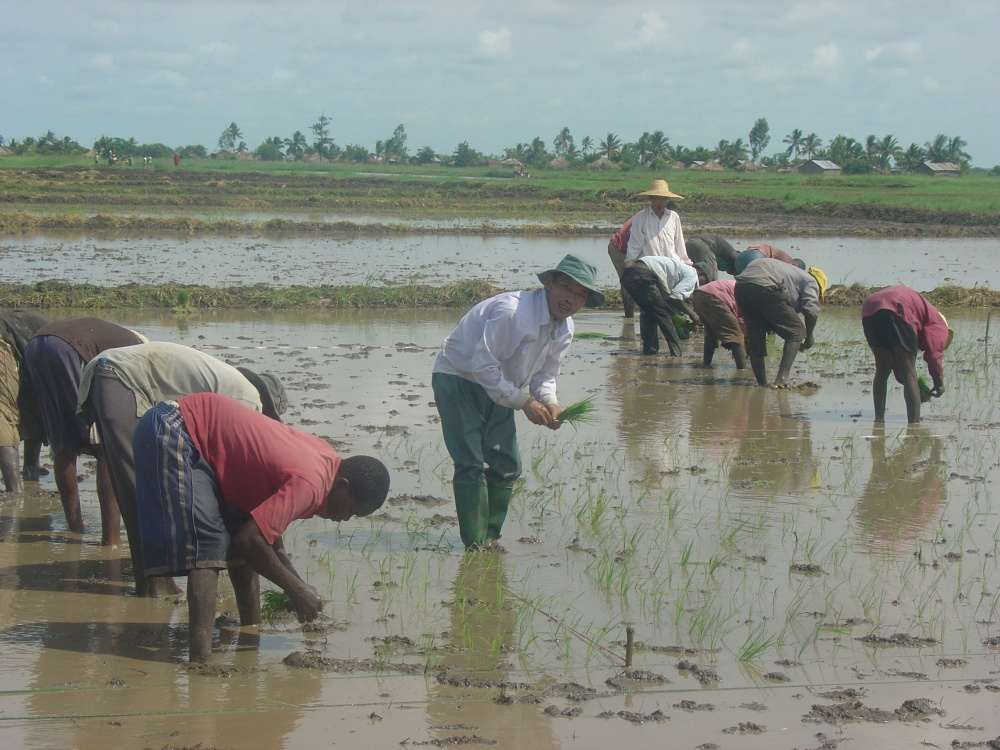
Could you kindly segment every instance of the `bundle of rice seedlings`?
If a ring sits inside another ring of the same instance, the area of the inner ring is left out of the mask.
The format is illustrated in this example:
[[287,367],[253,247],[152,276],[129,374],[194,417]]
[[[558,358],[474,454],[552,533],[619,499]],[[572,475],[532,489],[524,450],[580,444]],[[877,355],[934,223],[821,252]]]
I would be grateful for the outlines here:
[[574,339],[588,339],[603,338],[607,336],[607,334],[600,332],[593,331],[589,332],[574,332]]
[[926,377],[922,376],[918,376],[918,387],[920,395],[920,399],[921,403],[926,403],[930,401],[932,397],[932,389]]
[[283,591],[270,589],[266,589],[261,592],[262,603],[261,608],[262,619],[268,622],[273,622],[286,616],[287,614],[292,612],[292,606],[290,596]]
[[565,422],[573,424],[588,423],[593,423],[597,420],[595,396],[592,396],[575,403],[561,410],[559,414],[559,420]]

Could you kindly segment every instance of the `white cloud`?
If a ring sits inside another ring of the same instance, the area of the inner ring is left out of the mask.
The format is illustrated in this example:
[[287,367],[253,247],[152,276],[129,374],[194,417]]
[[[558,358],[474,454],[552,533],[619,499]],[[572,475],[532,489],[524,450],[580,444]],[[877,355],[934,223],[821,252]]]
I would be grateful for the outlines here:
[[620,40],[614,43],[614,49],[621,51],[643,51],[662,47],[667,43],[669,26],[656,11],[642,13],[636,33],[632,38]]
[[831,76],[836,73],[840,65],[842,57],[840,50],[836,43],[832,42],[813,49],[809,69],[814,73],[825,76]]
[[231,45],[227,43],[219,41],[213,41],[199,47],[198,52],[201,57],[208,58],[218,63],[222,64],[231,65],[236,55],[236,49]]
[[873,47],[864,53],[865,60],[889,66],[902,65],[912,65],[921,62],[923,58],[923,46],[918,40],[906,40]]
[[112,76],[115,72],[114,56],[110,54],[104,53],[91,57],[87,62],[87,67],[91,68],[99,72]]
[[121,40],[124,36],[123,28],[115,21],[102,19],[89,22],[87,27],[93,39],[103,45],[109,44],[109,42]]
[[175,71],[161,70],[151,74],[144,79],[144,85],[156,88],[161,88],[182,89],[186,87],[187,81],[185,77]]
[[483,31],[478,34],[476,54],[479,58],[491,60],[504,58],[510,56],[512,48],[509,28],[502,27],[496,31]]
[[297,74],[295,71],[286,69],[275,69],[270,76],[270,82],[277,85],[284,85],[297,79]]

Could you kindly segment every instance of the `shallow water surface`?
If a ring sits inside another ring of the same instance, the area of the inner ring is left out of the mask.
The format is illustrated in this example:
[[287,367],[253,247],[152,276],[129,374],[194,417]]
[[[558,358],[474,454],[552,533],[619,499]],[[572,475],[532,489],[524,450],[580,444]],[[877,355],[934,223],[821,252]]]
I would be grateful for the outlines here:
[[[238,286],[262,283],[276,286],[413,282],[432,285],[469,278],[486,278],[502,288],[514,289],[536,284],[536,274],[569,252],[592,261],[599,269],[599,283],[607,288],[618,284],[604,238],[572,236],[564,237],[417,234],[410,236],[343,238],[289,237],[119,237],[96,239],[92,236],[46,235],[0,238],[0,281],[27,283],[51,278],[98,285],[182,283],[215,286]],[[912,239],[814,238],[760,238],[825,271],[831,284],[906,285],[925,291],[949,283],[1000,288],[1000,269],[994,261],[1000,254],[999,239]],[[742,250],[752,242],[733,241],[735,247]]]
[[[388,504],[375,517],[338,524],[316,520],[295,523],[284,538],[300,570],[327,600],[325,630],[304,634],[294,620],[243,633],[223,616],[217,635],[216,670],[194,674],[179,666],[186,657],[186,606],[130,597],[127,558],[96,545],[98,514],[90,461],[82,461],[86,536],[67,532],[51,478],[0,505],[0,637],[6,660],[0,683],[0,730],[7,746],[309,747],[336,741],[354,746],[498,741],[497,747],[691,747],[706,743],[753,748],[817,747],[822,736],[884,748],[989,740],[1000,734],[993,693],[1000,667],[997,650],[1000,522],[992,496],[998,477],[997,356],[979,311],[946,311],[958,335],[946,358],[947,393],[926,407],[923,425],[907,429],[900,388],[890,383],[889,418],[883,427],[872,423],[870,359],[855,310],[823,310],[815,348],[799,355],[794,373],[799,389],[760,389],[720,351],[713,369],[700,368],[700,340],[687,341],[682,359],[640,356],[632,323],[611,312],[583,312],[576,330],[605,336],[577,339],[558,382],[562,402],[597,396],[597,422],[550,432],[517,419],[525,476],[503,534],[504,554],[462,555],[450,492],[451,466],[442,444],[429,381],[434,352],[463,311],[451,311],[107,316],[157,339],[192,345],[231,362],[281,374],[290,395],[289,423],[329,439],[344,453],[373,453],[388,463],[394,480]],[[886,721],[829,718],[851,701],[890,713]],[[632,672],[623,670],[627,626],[639,641]],[[927,699],[928,715],[903,710],[910,699]],[[312,668],[282,663],[298,651]],[[234,601],[224,597],[219,612],[235,612]]]

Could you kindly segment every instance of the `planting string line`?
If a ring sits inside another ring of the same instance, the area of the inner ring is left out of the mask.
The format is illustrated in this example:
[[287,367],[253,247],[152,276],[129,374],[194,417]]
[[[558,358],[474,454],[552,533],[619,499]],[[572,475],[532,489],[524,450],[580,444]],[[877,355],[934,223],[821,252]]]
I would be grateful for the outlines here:
[[595,641],[532,602],[514,593],[507,589],[508,595],[526,605],[532,608],[589,645],[604,653],[613,659],[621,662],[626,665],[628,661],[625,656],[620,655]]

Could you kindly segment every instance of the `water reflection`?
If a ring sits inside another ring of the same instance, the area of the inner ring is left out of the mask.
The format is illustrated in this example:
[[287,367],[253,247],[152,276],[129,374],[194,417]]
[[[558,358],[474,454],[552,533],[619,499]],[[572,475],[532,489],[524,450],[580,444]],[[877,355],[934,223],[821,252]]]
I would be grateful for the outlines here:
[[[458,568],[451,607],[446,657],[442,658],[439,681],[431,687],[426,719],[433,744],[460,744],[455,737],[480,736],[486,745],[502,740],[502,746],[514,748],[556,747],[556,742],[551,720],[535,703],[520,704],[514,701],[517,688],[509,683],[514,628],[522,603],[508,591],[503,555],[495,551],[465,554]],[[497,699],[513,704],[500,708],[496,704]]]
[[728,483],[731,488],[747,495],[768,497],[798,493],[815,489],[819,482],[819,466],[814,454],[810,420],[793,412],[795,401],[806,397],[789,391],[757,387],[747,381],[739,385],[715,385],[695,390],[690,401],[691,442],[704,448],[708,456],[716,458],[718,462],[728,462]]
[[857,504],[857,514],[860,524],[859,533],[869,541],[875,549],[901,556],[913,551],[914,544],[937,519],[947,499],[946,485],[942,476],[943,458],[943,441],[919,425],[910,426],[907,431],[893,438],[887,438],[884,424],[876,422],[870,442],[871,473]]

